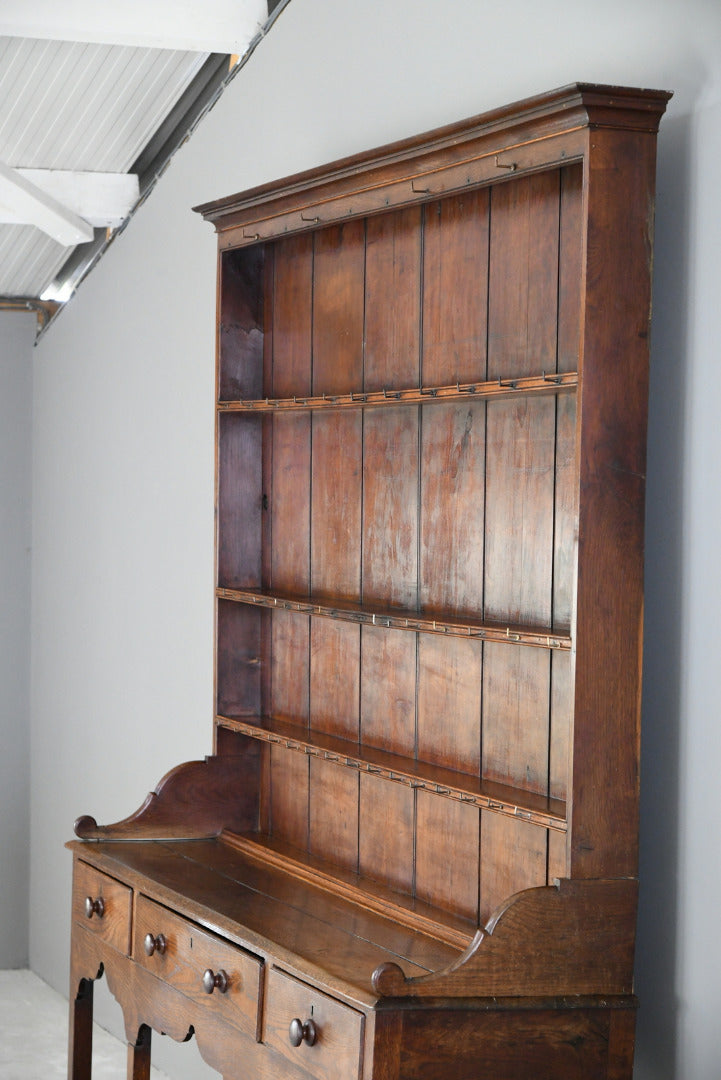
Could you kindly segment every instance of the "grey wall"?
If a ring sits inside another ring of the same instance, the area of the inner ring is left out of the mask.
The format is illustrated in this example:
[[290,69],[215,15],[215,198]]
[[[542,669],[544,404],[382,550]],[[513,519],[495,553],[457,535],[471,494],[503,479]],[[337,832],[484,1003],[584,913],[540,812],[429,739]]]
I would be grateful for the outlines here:
[[[209,752],[211,724],[214,236],[189,209],[194,204],[579,79],[674,89],[676,94],[661,129],[658,179],[657,242],[650,433],[642,832],[643,882],[638,949],[639,1035],[636,1073],[639,1080],[717,1080],[721,1043],[715,1009],[721,998],[721,961],[714,903],[721,890],[721,827],[715,790],[721,738],[716,681],[721,599],[718,559],[721,366],[715,361],[721,333],[718,289],[719,215],[715,207],[721,158],[721,10],[715,0],[569,0],[482,2],[293,0],[253,58],[174,163],[133,223],[91,276],[35,352],[33,513],[32,734],[33,738],[31,963],[37,972],[62,989],[67,981],[70,862],[62,847],[76,815],[88,812],[107,822],[130,812],[171,764]],[[174,1076],[200,1076],[189,1047],[174,1047]]]
[[32,314],[0,312],[0,747],[0,956],[0,968],[25,967],[28,959],[28,922],[30,815],[30,748],[29,723],[31,475],[32,355],[36,319]]

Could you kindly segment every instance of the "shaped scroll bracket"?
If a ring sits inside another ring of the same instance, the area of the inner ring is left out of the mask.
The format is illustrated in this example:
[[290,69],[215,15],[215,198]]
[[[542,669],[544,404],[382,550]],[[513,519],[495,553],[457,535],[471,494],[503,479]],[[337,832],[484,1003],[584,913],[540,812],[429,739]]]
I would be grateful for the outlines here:
[[243,756],[213,756],[179,765],[167,773],[138,809],[127,818],[110,825],[98,825],[93,816],[85,815],[76,820],[74,828],[75,834],[80,840],[172,840],[209,838],[219,835],[223,830],[246,831],[256,827],[258,798],[260,745],[249,746]]
[[533,888],[514,894],[496,910],[484,928],[480,928],[463,954],[445,971],[408,979],[398,964],[391,962],[380,965],[372,974],[372,988],[383,997],[435,997],[581,995],[626,995],[632,993],[634,940],[638,887],[636,879],[564,880],[555,885]]

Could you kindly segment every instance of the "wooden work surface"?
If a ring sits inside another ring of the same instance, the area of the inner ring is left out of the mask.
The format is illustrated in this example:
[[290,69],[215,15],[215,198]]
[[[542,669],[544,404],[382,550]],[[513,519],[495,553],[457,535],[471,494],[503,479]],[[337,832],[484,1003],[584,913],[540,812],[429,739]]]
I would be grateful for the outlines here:
[[395,920],[366,910],[349,901],[288,877],[283,871],[262,864],[218,839],[186,841],[128,841],[70,845],[80,858],[176,910],[201,925],[241,945],[282,962],[306,977],[332,977],[336,990],[355,1001],[371,1003],[378,997],[371,989],[371,975],[379,964],[395,960],[411,977],[442,969],[458,958],[459,950],[399,925]]

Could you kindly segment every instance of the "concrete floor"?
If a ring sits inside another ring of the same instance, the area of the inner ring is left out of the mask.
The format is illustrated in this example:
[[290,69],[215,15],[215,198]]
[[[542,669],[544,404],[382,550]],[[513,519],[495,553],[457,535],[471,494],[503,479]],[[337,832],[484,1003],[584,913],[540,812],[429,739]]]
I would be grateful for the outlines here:
[[[67,1001],[29,970],[0,971],[0,1080],[67,1080],[67,1034],[68,1012]],[[126,1080],[126,1049],[122,1043],[95,1024],[93,1039],[93,1080]],[[153,1067],[150,1073],[154,1080],[167,1080],[166,1074]]]

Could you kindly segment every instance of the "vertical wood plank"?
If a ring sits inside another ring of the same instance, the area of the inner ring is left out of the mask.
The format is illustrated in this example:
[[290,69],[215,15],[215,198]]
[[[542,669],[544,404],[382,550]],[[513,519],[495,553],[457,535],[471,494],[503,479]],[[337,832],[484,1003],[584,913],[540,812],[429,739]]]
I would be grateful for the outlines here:
[[[306,596],[310,588],[310,418],[305,415],[274,416],[273,480],[271,497],[272,527],[272,584],[275,589]],[[275,610],[272,616],[271,664],[272,668],[271,712],[297,722],[307,721],[309,709],[308,697],[310,652],[309,621],[307,616]]]
[[549,654],[544,650],[488,642],[484,650],[483,693],[484,709],[482,770],[484,778],[530,791],[546,794],[548,790],[549,718],[550,675]]
[[[363,416],[359,411],[314,415],[312,424],[311,569],[311,592],[318,596],[360,599],[361,581],[362,447]],[[362,388],[364,311],[365,221],[358,220],[318,231],[314,236],[313,339],[312,393],[345,393]],[[310,682],[311,728],[357,740],[359,724],[360,627],[312,618]],[[313,852],[355,869],[358,855],[358,776],[314,759],[310,769],[310,845]]]
[[307,850],[309,841],[308,808],[309,778],[309,759],[305,756],[278,746],[272,746],[270,750],[271,770],[271,833],[302,850]]
[[313,730],[357,741],[359,737],[359,710],[360,628],[344,622],[337,622],[323,618],[311,618],[311,674],[310,679],[311,725]]
[[361,710],[361,740],[366,745],[413,757],[415,750],[416,676],[416,635],[400,630],[364,626],[361,631],[362,649]]
[[446,767],[458,769],[477,776],[480,768],[480,733],[482,670],[482,643],[477,640],[453,639],[431,634],[419,637],[418,725],[418,756],[422,760]]
[[356,871],[358,862],[358,816],[359,778],[357,773],[317,758],[310,758],[311,791],[309,839],[312,853],[347,869]]
[[271,395],[280,398],[305,395],[311,393],[311,351],[313,284],[313,234],[303,234],[275,243],[272,324],[273,350],[272,383]]
[[[550,626],[553,614],[554,498],[556,475],[556,399],[492,401],[487,410],[486,543],[484,606],[486,619]],[[488,378],[509,377],[556,369],[558,296],[559,172],[552,172],[513,181],[493,189],[491,203],[488,346]],[[547,793],[550,728],[550,652],[488,644],[484,656],[483,777],[536,792]],[[481,909],[483,919],[512,892],[547,882],[547,831],[487,812],[481,820]]]
[[417,802],[416,882],[416,897],[453,913],[473,919],[478,919],[479,809],[468,804],[453,801],[420,789],[416,792]]
[[421,207],[412,207],[393,213],[367,218],[365,310],[365,391],[418,386],[419,376],[421,246]]
[[[551,624],[555,402],[553,398],[494,402],[488,406],[487,443],[485,611],[486,618]],[[559,173],[554,171],[504,184],[493,189],[491,209],[488,346],[488,377],[522,375],[555,368],[557,336],[559,196]]]
[[551,626],[553,557],[555,404],[550,397],[513,402],[490,402],[488,408],[486,507],[485,617],[493,621]]
[[362,461],[362,416],[360,412],[350,411],[314,415],[312,437],[311,584],[313,595],[354,600],[360,600],[361,568]]
[[481,612],[483,603],[484,488],[485,426],[483,404],[478,402],[470,404],[439,404],[422,409],[420,524],[420,605],[424,610],[472,614]]
[[426,207],[424,229],[424,281],[422,378],[425,385],[446,385],[483,379],[485,374],[488,261],[488,188],[441,200]]
[[272,686],[270,707],[272,715],[296,724],[307,724],[309,719],[310,678],[309,673],[310,639],[309,616],[275,609],[272,614],[272,651],[270,660],[272,672],[271,682]]
[[547,831],[531,824],[487,811],[481,811],[481,843],[480,900],[481,921],[484,925],[497,906],[513,894],[527,888],[545,885],[547,878]]
[[[273,417],[272,484],[270,498],[272,522],[272,587],[302,596],[310,592],[310,531],[311,417],[302,413]],[[313,236],[303,234],[275,244],[272,326],[272,396],[287,397],[310,393],[311,385]],[[274,610],[272,625],[271,660],[271,714],[295,723],[309,724],[310,696],[310,621],[307,616]],[[270,749],[270,827],[273,834],[304,850],[308,847],[309,764],[305,758],[276,746]]]
[[558,356],[557,369],[562,372],[579,370],[579,357],[581,330],[581,294],[583,278],[583,193],[582,189],[583,177],[582,165],[578,164],[561,169],[559,259],[558,344]]
[[414,815],[414,797],[411,788],[364,773],[360,775],[359,867],[361,873],[395,889],[410,893],[413,887]]
[[511,181],[493,188],[491,203],[488,340],[488,378],[509,377],[554,370],[556,365],[560,172],[555,170]]
[[365,222],[357,219],[342,225],[322,229],[314,235],[313,344],[313,367],[312,388],[314,394],[341,394],[362,389],[364,306]]
[[363,601],[368,604],[378,603],[410,609],[415,608],[418,601],[418,413],[417,409],[384,409],[367,412],[364,428],[363,539]]

